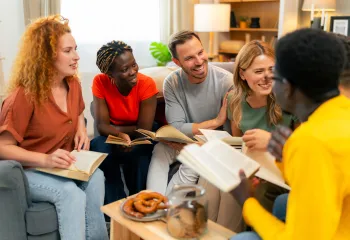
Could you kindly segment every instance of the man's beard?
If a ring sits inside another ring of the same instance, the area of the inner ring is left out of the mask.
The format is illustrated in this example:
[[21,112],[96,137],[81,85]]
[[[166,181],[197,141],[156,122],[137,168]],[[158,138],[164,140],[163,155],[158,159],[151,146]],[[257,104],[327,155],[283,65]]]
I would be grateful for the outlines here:
[[202,76],[194,75],[194,73],[189,70],[189,71],[184,69],[183,67],[183,69],[186,74],[192,76],[193,78],[200,79],[200,80],[204,78],[206,78],[208,71],[208,60],[206,60],[200,65],[206,68],[206,73],[204,77]]

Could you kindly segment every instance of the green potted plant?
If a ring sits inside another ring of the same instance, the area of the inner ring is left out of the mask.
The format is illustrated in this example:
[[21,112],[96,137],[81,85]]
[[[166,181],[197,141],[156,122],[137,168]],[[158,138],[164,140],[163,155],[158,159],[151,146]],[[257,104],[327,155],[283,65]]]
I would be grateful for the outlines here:
[[157,66],[164,66],[169,62],[171,61],[172,57],[170,52],[167,46],[164,44],[160,42],[152,42],[149,49],[151,54],[156,60],[157,62]]
[[247,28],[247,23],[249,19],[249,17],[245,16],[240,16],[240,28]]

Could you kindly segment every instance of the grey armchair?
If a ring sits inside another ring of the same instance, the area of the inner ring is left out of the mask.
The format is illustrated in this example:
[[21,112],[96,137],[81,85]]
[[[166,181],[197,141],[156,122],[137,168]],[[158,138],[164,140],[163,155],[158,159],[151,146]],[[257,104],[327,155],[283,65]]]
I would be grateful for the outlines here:
[[4,160],[0,160],[0,240],[20,240],[24,239],[33,240],[60,240],[59,236],[57,216],[55,206],[47,202],[40,202],[36,203],[31,201],[27,178],[23,171],[22,165],[15,161]]

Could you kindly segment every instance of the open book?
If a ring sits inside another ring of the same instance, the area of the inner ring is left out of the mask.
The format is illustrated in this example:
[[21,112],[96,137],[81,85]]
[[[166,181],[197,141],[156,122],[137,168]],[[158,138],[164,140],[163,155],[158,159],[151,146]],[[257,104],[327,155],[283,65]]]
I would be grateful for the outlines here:
[[106,139],[105,143],[121,145],[123,146],[130,147],[135,145],[146,144],[153,144],[147,139],[151,139],[149,137],[145,137],[137,138],[133,140],[132,140],[130,144],[127,143],[125,139],[118,137],[116,137],[112,135],[108,135],[107,139]]
[[76,157],[76,162],[70,165],[69,169],[51,168],[36,168],[36,170],[68,178],[75,179],[83,181],[88,181],[90,177],[95,171],[102,162],[107,156],[108,154],[98,152],[88,151],[83,150],[79,151],[73,150],[75,151],[71,151],[72,155]]
[[164,140],[172,142],[185,143],[193,143],[197,142],[193,140],[178,130],[174,127],[170,125],[165,125],[158,129],[155,133],[147,130],[141,129],[137,129],[136,131],[146,136],[155,141]]
[[241,148],[243,141],[242,142],[242,137],[235,137],[231,136],[228,132],[219,130],[199,129],[203,135],[195,135],[194,139],[195,138],[198,141],[202,143],[206,143],[205,142],[217,139],[221,140],[226,143],[237,148]]
[[255,175],[255,176],[270,182],[285,189],[290,190],[290,188],[285,182],[282,174],[280,170],[277,166],[275,162],[275,158],[268,152],[254,151],[252,151],[243,146],[242,152],[247,156],[254,160],[260,164],[260,168],[259,170]]
[[[196,144],[192,144],[185,146],[177,157],[177,159],[191,168],[204,178],[223,191],[228,192],[234,189],[240,183],[239,170],[243,169],[247,177],[254,175],[280,186],[287,188],[289,187],[284,183],[283,178],[276,177],[275,173],[268,168],[272,167],[268,164],[262,165],[245,154],[227,144],[220,140],[215,140],[209,141],[201,146]],[[262,171],[262,175],[258,173]]]
[[223,191],[228,192],[232,190],[240,183],[239,170],[243,169],[247,177],[253,175],[259,168],[259,164],[234,148],[220,140],[212,140],[200,146],[196,144],[192,144],[185,146],[177,157],[179,161],[191,168],[214,185]]

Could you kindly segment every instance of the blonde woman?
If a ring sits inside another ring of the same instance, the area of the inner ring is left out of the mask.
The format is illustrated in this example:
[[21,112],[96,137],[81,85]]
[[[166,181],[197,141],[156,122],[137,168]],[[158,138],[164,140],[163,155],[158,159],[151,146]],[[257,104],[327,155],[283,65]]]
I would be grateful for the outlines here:
[[[254,40],[244,46],[240,51],[235,61],[234,76],[234,88],[228,96],[228,117],[230,121],[233,136],[242,136],[247,148],[256,151],[267,151],[268,144],[271,137],[271,133],[278,124],[285,125],[293,128],[295,124],[295,118],[291,115],[282,112],[281,108],[276,103],[275,97],[272,92],[272,82],[273,70],[275,63],[275,54],[273,49],[267,44],[260,41]],[[271,211],[274,201],[277,196],[286,192],[285,190],[267,182],[259,184],[255,193],[257,198],[260,202],[267,210]]]
[[74,149],[89,149],[89,140],[86,133],[83,114],[84,104],[80,83],[76,75],[79,57],[75,40],[68,25],[68,20],[56,15],[35,20],[25,31],[15,63],[10,81],[9,96],[5,99],[0,116],[0,161],[8,159],[20,162],[23,166],[28,180],[31,197],[34,202],[45,201],[54,204],[57,211],[60,239],[65,240],[108,239],[107,231],[103,214],[100,210],[104,197],[104,175],[98,168],[88,182],[77,181],[40,172],[34,170],[33,167],[56,168],[66,169],[76,160],[70,153]]
[[231,123],[232,136],[243,136],[243,140],[249,149],[266,151],[269,140],[271,136],[271,131],[274,130],[277,124],[283,124],[289,126],[294,125],[295,120],[293,116],[282,112],[281,108],[277,104],[274,96],[272,92],[272,82],[273,70],[275,62],[275,56],[274,51],[269,45],[264,42],[254,40],[244,46],[240,51],[235,61],[234,76],[234,88],[228,96],[228,117]]

